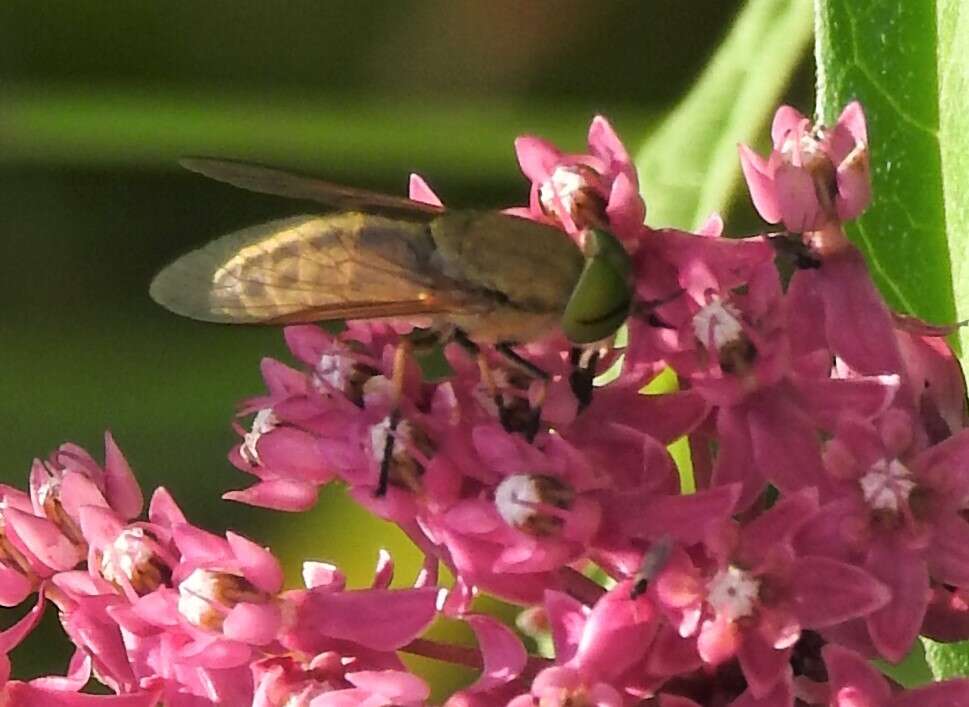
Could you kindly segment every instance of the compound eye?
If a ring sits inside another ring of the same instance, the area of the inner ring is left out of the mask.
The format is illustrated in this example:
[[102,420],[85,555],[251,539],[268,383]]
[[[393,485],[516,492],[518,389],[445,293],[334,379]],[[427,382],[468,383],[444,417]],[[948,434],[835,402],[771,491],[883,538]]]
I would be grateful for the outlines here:
[[624,322],[629,314],[632,296],[629,280],[629,262],[625,251],[612,235],[601,231],[593,231],[588,235],[592,240],[586,248],[586,263],[564,311],[562,322],[563,331],[570,341],[577,344],[586,344],[601,340],[613,334]]

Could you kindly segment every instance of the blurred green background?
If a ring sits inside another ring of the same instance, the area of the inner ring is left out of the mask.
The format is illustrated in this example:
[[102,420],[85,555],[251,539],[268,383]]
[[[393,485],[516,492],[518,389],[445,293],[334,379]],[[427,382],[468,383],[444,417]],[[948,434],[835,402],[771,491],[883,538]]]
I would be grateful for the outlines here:
[[[70,439],[102,457],[102,430],[110,427],[146,489],[169,486],[192,519],[215,530],[231,527],[272,546],[284,557],[292,585],[297,583],[300,558],[323,559],[344,565],[355,583],[366,582],[381,544],[400,554],[407,545],[391,528],[365,518],[331,489],[313,513],[289,516],[218,501],[220,493],[247,483],[224,459],[236,438],[230,426],[237,401],[260,392],[259,358],[285,355],[277,330],[216,327],[175,318],[154,305],[146,294],[151,275],[177,254],[223,232],[299,210],[301,205],[236,190],[179,170],[175,160],[182,154],[214,154],[294,167],[355,186],[404,193],[409,171],[421,172],[449,204],[501,207],[527,201],[527,185],[518,172],[511,141],[522,132],[541,134],[572,150],[582,150],[587,122],[596,113],[606,114],[634,153],[657,120],[686,92],[724,34],[740,2],[713,0],[591,3],[567,0],[353,1],[70,2],[6,1],[0,4],[0,227],[3,254],[0,389],[1,481],[24,487],[31,460]],[[20,676],[63,670],[70,648],[43,633],[35,636],[13,656]],[[814,71],[806,56],[789,99],[809,111]],[[734,232],[755,224],[744,202],[734,219]],[[402,557],[399,580],[410,581],[416,564]],[[58,633],[50,612],[45,627]]]

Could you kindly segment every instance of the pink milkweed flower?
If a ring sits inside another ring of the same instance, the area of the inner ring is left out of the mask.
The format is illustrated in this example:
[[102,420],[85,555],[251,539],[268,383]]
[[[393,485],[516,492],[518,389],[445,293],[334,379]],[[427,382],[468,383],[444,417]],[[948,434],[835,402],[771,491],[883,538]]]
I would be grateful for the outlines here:
[[645,208],[640,194],[636,170],[625,148],[606,119],[597,115],[589,126],[587,154],[566,154],[550,143],[538,137],[522,136],[516,139],[515,148],[522,171],[532,182],[529,208],[509,210],[511,214],[557,223],[573,238],[588,227],[608,228],[623,240],[635,240],[642,234]]
[[[733,533],[725,532],[712,545],[717,560],[713,567],[701,567],[702,583],[688,564],[674,563],[660,572],[647,594],[654,597],[660,610],[682,616],[684,607],[696,606],[696,601],[689,601],[690,587],[702,604],[701,617],[696,635],[699,655],[706,664],[717,665],[736,655],[753,696],[759,698],[769,694],[787,673],[791,651],[804,629],[819,629],[871,614],[889,602],[889,589],[863,569],[849,563],[826,558],[796,555],[791,545],[792,534],[816,513],[817,501],[814,492],[803,492],[782,498],[776,505]],[[680,624],[681,634],[693,622]]]
[[763,218],[770,223],[783,222],[787,229],[796,233],[815,231],[829,224],[836,224],[855,218],[864,210],[871,198],[866,122],[861,106],[856,100],[845,107],[834,126],[829,129],[819,124],[814,125],[798,111],[789,106],[783,106],[776,112],[772,127],[773,150],[766,160],[744,145],[739,146],[741,164],[755,206]]
[[876,651],[890,660],[901,660],[919,632],[930,599],[930,578],[949,587],[969,588],[969,524],[964,517],[969,500],[969,430],[965,430],[933,446],[922,448],[912,445],[911,419],[907,414],[894,409],[876,424],[845,419],[826,448],[825,464],[829,474],[838,481],[839,494],[798,531],[795,544],[801,552],[828,556],[863,566],[892,590],[891,600],[884,608],[866,617],[868,633]]
[[30,473],[30,492],[34,513],[53,522],[73,541],[83,548],[83,540],[79,528],[79,508],[90,505],[110,508],[124,519],[132,519],[140,514],[143,503],[143,495],[131,469],[110,433],[105,432],[105,463],[103,469],[85,449],[69,443],[63,444],[53,453],[48,461],[35,460]]

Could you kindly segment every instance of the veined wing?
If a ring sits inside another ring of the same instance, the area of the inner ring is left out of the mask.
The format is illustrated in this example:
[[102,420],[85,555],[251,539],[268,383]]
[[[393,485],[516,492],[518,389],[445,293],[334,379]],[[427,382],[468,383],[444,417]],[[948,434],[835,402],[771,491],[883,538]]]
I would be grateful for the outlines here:
[[317,201],[339,210],[372,213],[413,220],[430,221],[444,211],[442,207],[426,204],[408,199],[335,184],[312,177],[304,176],[273,168],[236,161],[203,157],[189,157],[179,161],[185,168],[216,180],[252,191],[299,199]]
[[473,312],[488,308],[490,301],[446,277],[435,266],[435,246],[427,226],[358,213],[339,213],[328,215],[306,215],[278,220],[230,233],[180,258],[157,274],[149,291],[154,300],[169,310],[197,320],[226,323],[273,324],[352,318],[404,317],[453,312]]

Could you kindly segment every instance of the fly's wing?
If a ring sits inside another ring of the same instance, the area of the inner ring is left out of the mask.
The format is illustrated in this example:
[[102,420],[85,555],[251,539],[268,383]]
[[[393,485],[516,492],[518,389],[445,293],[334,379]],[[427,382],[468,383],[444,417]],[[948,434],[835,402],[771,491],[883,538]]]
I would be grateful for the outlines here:
[[219,181],[252,191],[299,199],[316,201],[342,211],[357,211],[379,214],[392,217],[429,222],[444,211],[442,207],[426,204],[408,199],[339,185],[273,168],[230,160],[202,157],[189,157],[179,161],[187,169]]
[[275,324],[340,319],[420,316],[453,312],[475,312],[489,303],[443,275],[434,265],[434,243],[426,226],[360,213],[341,213],[323,216],[307,215],[278,220],[230,233],[182,257],[158,273],[149,290],[153,300],[177,314],[203,321],[226,323]]

